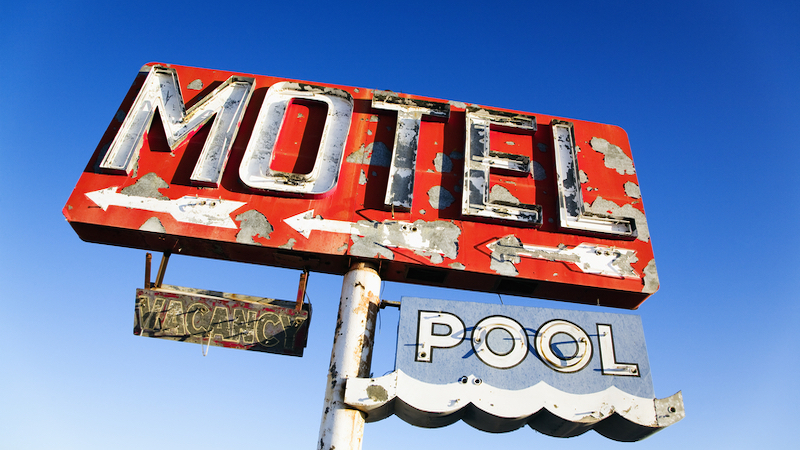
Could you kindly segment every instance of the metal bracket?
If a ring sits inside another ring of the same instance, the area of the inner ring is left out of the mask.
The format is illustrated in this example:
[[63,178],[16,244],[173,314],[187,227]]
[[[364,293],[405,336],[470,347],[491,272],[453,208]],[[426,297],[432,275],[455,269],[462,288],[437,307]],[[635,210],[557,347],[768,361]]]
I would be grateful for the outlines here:
[[307,284],[309,273],[308,269],[304,268],[303,272],[301,273],[300,278],[298,289],[295,310],[299,312],[302,310],[302,306],[304,301]]
[[170,252],[164,252],[160,264],[157,274],[156,282],[154,284],[150,282],[151,274],[152,253],[148,252],[146,253],[145,272],[145,284],[144,282],[145,289],[160,288],[163,282],[166,269],[170,256]]
[[382,299],[380,303],[380,309],[383,309],[387,307],[391,307],[400,308],[402,302],[398,301],[394,301]]

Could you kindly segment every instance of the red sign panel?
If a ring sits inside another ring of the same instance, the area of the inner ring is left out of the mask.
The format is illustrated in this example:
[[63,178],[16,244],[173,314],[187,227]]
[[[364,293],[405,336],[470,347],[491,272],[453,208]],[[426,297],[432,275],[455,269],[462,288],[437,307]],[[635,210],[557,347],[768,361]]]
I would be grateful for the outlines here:
[[144,65],[85,169],[63,212],[82,240],[144,249],[333,273],[345,273],[352,259],[378,259],[382,279],[636,309],[659,285],[638,183],[626,133],[614,126],[390,92],[162,64]]

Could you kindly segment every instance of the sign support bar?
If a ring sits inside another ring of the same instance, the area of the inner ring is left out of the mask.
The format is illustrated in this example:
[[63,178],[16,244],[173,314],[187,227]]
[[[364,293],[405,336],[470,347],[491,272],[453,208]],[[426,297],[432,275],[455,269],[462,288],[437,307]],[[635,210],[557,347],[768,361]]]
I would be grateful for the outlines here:
[[353,450],[361,450],[365,417],[365,413],[348,407],[344,404],[345,384],[348,378],[369,378],[376,317],[380,303],[380,294],[381,279],[376,266],[365,262],[354,262],[344,277],[338,316],[327,379],[324,405],[320,428],[318,450],[348,449]]

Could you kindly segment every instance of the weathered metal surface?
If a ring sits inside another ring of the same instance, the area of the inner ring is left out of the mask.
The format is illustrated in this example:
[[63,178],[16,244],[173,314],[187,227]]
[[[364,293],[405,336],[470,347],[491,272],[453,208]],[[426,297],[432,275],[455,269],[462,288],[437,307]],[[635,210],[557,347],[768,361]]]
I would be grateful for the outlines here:
[[635,309],[659,287],[658,278],[636,173],[625,131],[615,126],[389,92],[162,64],[144,66],[86,167],[63,212],[83,240],[158,251],[340,274],[347,272],[352,257],[380,260],[382,279]]
[[571,437],[593,429],[614,440],[627,441],[639,440],[683,418],[684,412],[681,394],[664,399],[655,399],[641,322],[639,316],[471,303],[403,297],[401,305],[395,372],[379,378],[349,379],[344,403],[367,413],[367,422],[380,420],[393,414],[414,425],[426,427],[446,426],[460,419],[479,429],[492,432],[506,432],[528,425],[540,432],[557,437]]
[[333,342],[331,358],[326,384],[325,398],[319,434],[318,450],[331,450],[338,449],[361,450],[365,415],[361,411],[347,407],[344,402],[346,380],[369,376],[370,370],[376,318],[380,303],[379,297],[381,281],[376,269],[372,264],[359,262],[354,264],[344,277],[336,329]]
[[296,310],[293,302],[165,285],[160,288],[148,289],[137,289],[134,325],[134,334],[138,335],[199,344],[296,356],[302,356],[306,344],[311,315],[311,306],[305,303],[300,311]]

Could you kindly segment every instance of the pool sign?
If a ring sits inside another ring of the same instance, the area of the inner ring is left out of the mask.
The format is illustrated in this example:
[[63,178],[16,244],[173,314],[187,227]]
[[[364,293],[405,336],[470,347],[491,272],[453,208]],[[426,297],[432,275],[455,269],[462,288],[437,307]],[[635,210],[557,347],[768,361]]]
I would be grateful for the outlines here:
[[659,283],[637,177],[626,133],[616,126],[391,92],[155,63],[143,66],[84,170],[63,211],[71,225],[83,240],[150,250],[331,273],[345,274],[352,259],[377,261],[383,280],[425,284],[634,309],[659,288]]
[[405,297],[401,301],[395,372],[373,379],[348,379],[345,398],[347,404],[367,413],[367,421],[378,421],[394,413],[411,424],[426,427],[438,427],[448,425],[460,419],[479,429],[494,432],[507,432],[527,425],[545,434],[561,437],[574,436],[593,429],[612,439],[626,441],[639,440],[683,418],[683,403],[680,393],[665,399],[655,398],[641,321],[638,316],[604,313],[472,303]]

